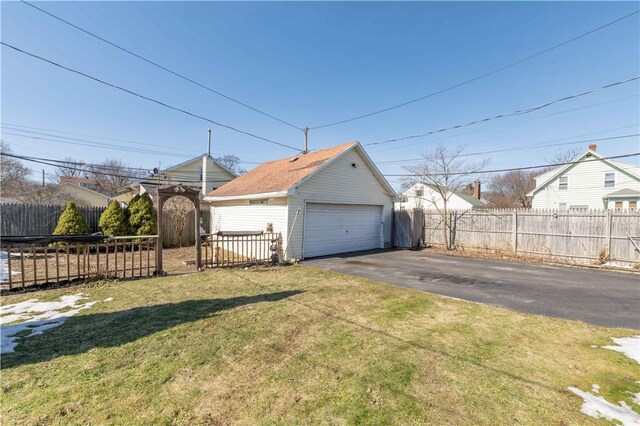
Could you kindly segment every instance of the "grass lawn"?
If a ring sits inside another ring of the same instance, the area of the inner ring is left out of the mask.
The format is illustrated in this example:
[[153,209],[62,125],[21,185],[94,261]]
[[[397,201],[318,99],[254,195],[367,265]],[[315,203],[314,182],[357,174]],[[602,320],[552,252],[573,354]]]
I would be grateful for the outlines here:
[[21,340],[14,352],[2,355],[2,424],[14,424],[475,424],[603,424],[579,412],[583,400],[567,390],[568,385],[589,391],[594,383],[600,385],[600,394],[611,402],[625,401],[631,405],[631,393],[640,392],[640,368],[636,362],[615,351],[592,347],[612,344],[610,338],[639,334],[635,330],[611,329],[505,310],[428,294],[353,277],[297,266],[267,271],[225,270],[128,282],[112,282],[2,297],[3,305],[32,299],[49,300],[81,292],[99,303],[42,334]]

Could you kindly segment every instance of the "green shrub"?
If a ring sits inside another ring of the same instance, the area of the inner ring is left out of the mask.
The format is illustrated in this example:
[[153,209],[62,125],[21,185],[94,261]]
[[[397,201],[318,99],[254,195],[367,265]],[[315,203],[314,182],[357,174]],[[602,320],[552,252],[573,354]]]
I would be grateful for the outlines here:
[[130,215],[129,218],[129,223],[132,234],[139,235],[152,235],[156,234],[156,214],[152,200],[148,193],[144,193],[143,195],[134,197],[128,207]]
[[125,219],[125,214],[118,201],[113,200],[102,214],[99,221],[99,227],[105,235],[114,236],[118,236],[127,235],[129,232],[128,225]]
[[88,233],[91,231],[89,225],[84,217],[79,212],[74,202],[70,201],[59,218],[54,233],[56,235],[77,234]]

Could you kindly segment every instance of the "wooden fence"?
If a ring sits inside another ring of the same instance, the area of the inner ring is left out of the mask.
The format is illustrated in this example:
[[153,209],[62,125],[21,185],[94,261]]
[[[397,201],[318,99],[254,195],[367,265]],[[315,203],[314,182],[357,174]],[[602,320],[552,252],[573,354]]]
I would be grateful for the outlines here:
[[280,233],[251,232],[219,232],[215,234],[208,234],[204,236],[207,242],[203,248],[204,259],[203,263],[205,267],[220,267],[272,263],[276,263],[282,261],[282,237]]
[[[2,203],[0,206],[0,235],[46,235],[53,234],[59,218],[65,207],[60,205],[38,204],[8,203]],[[78,211],[88,222],[92,232],[99,232],[98,226],[99,218],[106,208],[104,207],[92,207],[78,206]]]
[[[0,235],[48,235],[53,234],[59,218],[66,206],[55,205],[10,203],[1,203],[0,208]],[[193,210],[186,215],[186,224],[182,237],[178,236],[176,221],[181,220],[176,213],[169,208],[165,208],[163,212],[163,247],[176,247],[180,245],[191,245],[195,243],[195,232],[194,225],[195,215]],[[88,221],[90,228],[90,232],[99,232],[98,221],[106,207],[92,207],[78,206],[79,213]],[[209,233],[210,219],[210,209],[202,209],[201,214],[205,231]]]
[[134,236],[132,237],[114,237],[98,243],[48,244],[10,244],[2,243],[2,250],[0,254],[0,282],[2,290],[9,290],[41,284],[65,283],[90,279],[111,278],[135,278],[151,276],[156,271],[155,258],[155,247],[157,236]]
[[[640,210],[545,210],[497,209],[495,210],[470,210],[449,212],[449,219],[451,227],[447,232],[451,246],[462,249],[467,248],[496,252],[508,252],[515,255],[523,255],[586,264],[600,264],[608,262],[622,266],[634,266],[640,264]],[[444,222],[441,213],[431,210],[418,211],[403,213],[419,217],[424,216],[424,233],[421,239],[427,245],[444,245]],[[395,222],[404,229],[396,229],[396,235],[413,235],[411,228],[407,228],[406,221]]]

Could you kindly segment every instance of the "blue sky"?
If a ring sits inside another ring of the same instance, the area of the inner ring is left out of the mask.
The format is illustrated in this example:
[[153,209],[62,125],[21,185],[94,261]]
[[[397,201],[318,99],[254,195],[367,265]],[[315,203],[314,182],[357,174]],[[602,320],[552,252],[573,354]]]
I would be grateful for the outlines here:
[[[48,2],[35,4],[59,16],[206,85],[301,127],[311,127],[369,112],[419,97],[510,63],[639,9],[635,2],[441,3],[336,3],[88,2],[61,3]],[[121,93],[2,47],[2,123],[27,126],[162,145],[166,148],[127,144],[133,148],[159,150],[173,155],[125,152],[39,140],[3,134],[16,153],[61,159],[68,156],[91,163],[116,157],[138,167],[168,166],[206,151],[207,128],[213,128],[213,155],[234,154],[251,163],[292,155],[293,151],[241,135]],[[319,149],[355,139],[364,144],[446,127],[534,105],[640,75],[640,22],[637,15],[541,56],[484,79],[396,110],[346,124],[310,131],[310,149]],[[223,123],[287,144],[302,147],[302,133],[233,103],[164,72],[18,2],[2,2],[2,41],[87,73]],[[366,148],[384,174],[403,173],[402,164],[380,162],[418,157],[437,144],[464,145],[471,152],[556,140],[562,142],[639,133],[639,83],[635,82],[563,103],[524,116],[507,118],[433,136]],[[484,156],[491,159],[490,169],[540,164],[564,147],[509,152]],[[599,151],[607,156],[639,151],[638,137],[599,143]],[[128,144],[98,139],[101,143]]]

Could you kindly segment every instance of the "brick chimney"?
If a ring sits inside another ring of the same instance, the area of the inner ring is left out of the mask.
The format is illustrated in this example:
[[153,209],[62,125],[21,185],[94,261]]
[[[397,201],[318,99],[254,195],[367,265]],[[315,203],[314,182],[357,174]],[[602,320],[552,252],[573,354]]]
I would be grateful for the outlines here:
[[481,199],[481,185],[480,181],[476,179],[474,182],[473,191],[473,197],[479,200]]
[[589,145],[589,150],[592,152],[596,152],[597,146],[597,145],[593,143]]

